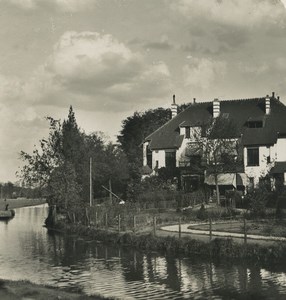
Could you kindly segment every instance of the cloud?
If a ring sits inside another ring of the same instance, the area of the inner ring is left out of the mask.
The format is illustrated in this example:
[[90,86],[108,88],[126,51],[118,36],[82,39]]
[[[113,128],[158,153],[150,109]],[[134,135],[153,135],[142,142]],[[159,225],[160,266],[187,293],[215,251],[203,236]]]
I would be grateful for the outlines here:
[[193,0],[181,0],[170,3],[172,9],[183,17],[181,20],[189,35],[181,49],[195,53],[202,53],[208,55],[220,55],[226,53],[238,51],[254,40],[258,40],[265,39],[265,35],[271,36],[278,33],[283,36],[285,35],[286,21],[286,12],[281,2],[277,0],[203,0],[199,1]]
[[139,53],[131,51],[127,46],[108,34],[103,35],[96,32],[78,32],[70,31],[63,34],[54,46],[53,51],[44,64],[38,67],[28,79],[24,80],[4,78],[0,86],[0,90],[6,102],[12,99],[20,99],[26,103],[37,106],[50,105],[61,107],[66,107],[71,104],[75,104],[82,109],[98,111],[124,111],[142,105],[171,93],[172,86],[170,73],[167,65],[162,61],[158,61],[151,64],[146,63],[145,58]]
[[0,0],[1,3],[1,1],[18,7],[22,9],[29,10],[33,10],[41,8],[52,8],[65,12],[71,12],[71,13],[90,9],[92,7],[96,4],[96,0],[41,0]]
[[212,1],[206,0],[202,0],[198,1],[194,0],[180,0],[171,4],[173,9],[177,10],[187,18],[190,19],[206,19],[214,23],[225,25],[233,25],[239,27],[246,27],[259,26],[263,23],[273,24],[277,24],[281,22],[285,25],[285,21],[283,21],[283,17],[285,17],[285,11],[281,9],[282,5],[281,1],[261,0],[216,0]]
[[144,47],[148,49],[163,50],[170,50],[175,47],[174,46],[169,40],[169,37],[166,35],[162,35],[159,41],[147,42],[144,45]]
[[193,87],[197,89],[207,90],[207,89],[211,88],[215,81],[220,80],[225,76],[226,72],[226,63],[222,61],[217,61],[205,58],[192,58],[189,63],[183,67],[184,81],[185,86],[189,86]]
[[65,32],[61,37],[54,47],[53,53],[38,73],[36,82],[30,82],[30,92],[37,95],[39,103],[43,104],[66,105],[68,101],[79,103],[87,109],[100,110],[124,110],[131,105],[137,105],[151,101],[151,95],[148,96],[150,89],[152,90],[152,99],[155,97],[161,97],[170,90],[171,82],[171,76],[167,66],[164,62],[160,61],[153,64],[146,64],[144,56],[138,53],[132,51],[124,44],[120,42],[112,36],[107,34],[103,35],[96,32]]

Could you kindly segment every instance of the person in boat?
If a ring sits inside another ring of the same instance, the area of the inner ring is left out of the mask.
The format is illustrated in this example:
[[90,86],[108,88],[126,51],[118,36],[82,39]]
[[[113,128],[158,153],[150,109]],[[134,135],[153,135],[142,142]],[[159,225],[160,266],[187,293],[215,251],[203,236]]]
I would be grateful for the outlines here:
[[5,206],[5,210],[8,211],[9,206],[8,202]]

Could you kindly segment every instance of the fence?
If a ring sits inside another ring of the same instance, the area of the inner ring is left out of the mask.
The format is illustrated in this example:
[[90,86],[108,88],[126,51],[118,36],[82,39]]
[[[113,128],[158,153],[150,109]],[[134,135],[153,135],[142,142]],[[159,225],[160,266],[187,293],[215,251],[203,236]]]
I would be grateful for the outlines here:
[[[174,232],[171,234],[181,238],[187,227],[190,234],[203,234],[209,236],[210,240],[220,232],[223,232],[225,237],[234,236],[238,233],[240,238],[244,238],[244,243],[247,243],[249,234],[268,236],[273,236],[286,237],[285,220],[280,220],[280,223],[277,223],[277,219],[262,219],[248,220],[243,215],[232,217],[225,217],[222,219],[214,219],[210,217],[207,221],[205,220],[200,221],[193,216],[189,218],[181,213],[171,212],[166,211],[162,213],[155,210],[143,210],[139,207],[135,205],[116,205],[112,206],[104,206],[86,207],[84,210],[71,213],[69,218],[72,223],[80,223],[95,228],[108,231],[123,233],[123,232],[146,233],[152,233],[157,236],[159,227],[166,225],[173,225]],[[182,232],[182,224],[184,224],[184,229]]]

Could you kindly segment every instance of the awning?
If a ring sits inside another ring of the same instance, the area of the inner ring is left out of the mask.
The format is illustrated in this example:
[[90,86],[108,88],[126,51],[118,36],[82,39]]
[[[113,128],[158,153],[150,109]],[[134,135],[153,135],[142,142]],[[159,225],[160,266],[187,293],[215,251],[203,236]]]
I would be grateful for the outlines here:
[[[246,174],[242,173],[220,173],[222,174],[218,174],[217,178],[218,182],[218,185],[231,185],[235,187],[235,188],[238,186],[246,186],[248,182],[248,178],[247,178]],[[205,177],[205,181],[204,182],[209,185],[215,185],[215,176],[212,174]]]
[[272,169],[271,167],[270,174],[275,174],[286,173],[286,162],[275,162],[275,164],[273,168]]

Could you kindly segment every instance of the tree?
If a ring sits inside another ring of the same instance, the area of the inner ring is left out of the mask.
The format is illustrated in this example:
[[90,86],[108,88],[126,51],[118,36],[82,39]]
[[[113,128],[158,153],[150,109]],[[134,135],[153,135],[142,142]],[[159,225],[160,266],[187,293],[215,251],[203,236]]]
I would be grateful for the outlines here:
[[54,119],[50,117],[45,118],[49,121],[49,134],[48,139],[41,139],[39,149],[35,146],[32,154],[27,153],[23,151],[20,152],[20,158],[26,163],[23,167],[21,171],[17,173],[18,177],[21,177],[26,185],[31,186],[43,187],[47,185],[51,175],[55,168],[58,167],[63,159],[62,152],[62,127],[60,121]]
[[211,119],[201,126],[193,128],[192,140],[188,146],[192,152],[199,153],[202,157],[202,162],[201,166],[208,175],[213,175],[215,183],[216,191],[217,204],[220,205],[220,197],[218,179],[218,174],[225,172],[236,172],[236,168],[241,164],[241,158],[239,138],[239,131],[237,125],[231,120],[221,115],[220,117]]
[[20,157],[25,163],[21,173],[19,174],[29,186],[35,186],[43,188],[47,191],[47,199],[49,204],[56,204],[59,209],[66,211],[67,214],[76,208],[80,210],[85,205],[89,204],[89,193],[90,189],[89,170],[89,162],[91,157],[93,160],[93,187],[95,187],[96,195],[100,196],[101,185],[105,184],[111,178],[115,188],[122,190],[121,185],[128,175],[126,156],[119,147],[106,141],[104,137],[101,133],[94,133],[87,135],[78,127],[72,107],[69,110],[68,118],[62,122],[55,120],[50,117],[46,119],[50,122],[50,129],[48,139],[42,139],[38,148],[36,146],[31,154],[22,151]]

